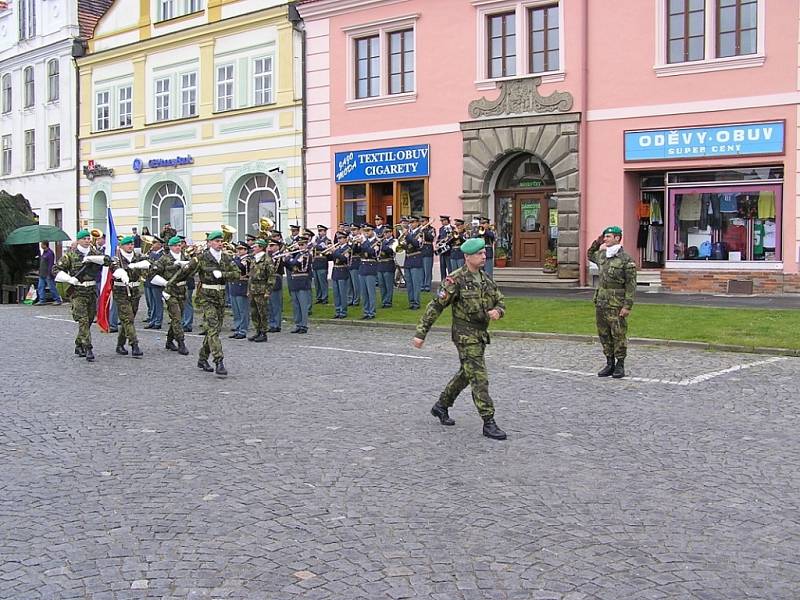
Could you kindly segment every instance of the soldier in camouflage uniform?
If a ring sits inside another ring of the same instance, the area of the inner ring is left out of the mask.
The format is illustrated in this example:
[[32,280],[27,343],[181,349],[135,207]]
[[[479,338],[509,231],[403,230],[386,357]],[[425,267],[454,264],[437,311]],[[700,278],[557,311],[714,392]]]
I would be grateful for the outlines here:
[[154,267],[156,273],[151,280],[152,284],[163,288],[162,295],[166,303],[166,308],[170,321],[168,329],[165,347],[167,350],[176,351],[181,355],[188,355],[189,352],[185,345],[185,337],[182,322],[182,312],[186,300],[187,284],[186,280],[172,282],[167,290],[168,283],[190,262],[183,252],[183,241],[179,236],[174,236],[167,241],[169,251],[163,254]]
[[[198,368],[208,372],[216,372],[217,377],[225,377],[228,373],[223,363],[224,355],[219,335],[222,327],[225,313],[225,282],[238,280],[241,272],[234,262],[231,255],[223,251],[223,235],[221,231],[212,231],[207,238],[208,246],[199,257],[193,257],[186,269],[185,278],[199,273],[199,284],[196,296],[196,305],[202,310],[203,314],[205,336],[199,353]],[[213,355],[216,368],[212,368],[208,361],[209,355]]]
[[465,265],[452,272],[442,283],[436,295],[428,305],[418,325],[413,343],[416,348],[421,348],[432,325],[447,306],[452,306],[452,339],[457,348],[461,365],[460,370],[449,382],[430,411],[444,425],[455,425],[448,412],[460,393],[467,385],[471,386],[473,401],[484,422],[483,435],[493,439],[506,439],[506,433],[497,426],[494,419],[494,406],[488,390],[488,378],[484,358],[485,347],[490,341],[488,331],[489,322],[503,317],[505,313],[504,297],[495,284],[482,269],[485,263],[485,241],[481,238],[474,238],[462,243],[461,248],[465,256]]
[[135,329],[135,321],[142,293],[142,287],[145,277],[143,273],[152,267],[150,261],[134,254],[134,235],[129,235],[121,239],[116,254],[111,260],[110,270],[114,278],[113,289],[113,299],[119,314],[120,324],[116,348],[117,354],[128,355],[129,351],[125,347],[126,340],[130,342],[131,348],[130,355],[135,358],[141,358],[143,354],[138,345],[138,339]]
[[71,294],[70,300],[73,319],[78,323],[78,333],[75,340],[75,353],[90,362],[95,361],[90,330],[91,325],[96,314],[97,296],[96,281],[102,267],[110,264],[109,258],[92,244],[91,236],[88,230],[83,229],[76,234],[77,244],[75,249],[65,252],[54,268],[55,281],[71,284]]
[[256,335],[247,339],[254,342],[267,342],[267,337],[269,314],[269,299],[276,280],[276,269],[271,257],[266,253],[267,241],[263,239],[257,239],[255,243],[256,252],[252,258],[247,294],[250,302],[250,310],[256,331]]
[[596,308],[596,320],[598,333],[607,361],[606,366],[598,372],[598,376],[620,378],[625,377],[624,364],[627,352],[627,319],[633,305],[636,286],[636,267],[633,258],[622,249],[622,229],[616,226],[606,227],[603,233],[591,245],[588,250],[589,261],[596,263],[599,269],[599,284],[593,298]]

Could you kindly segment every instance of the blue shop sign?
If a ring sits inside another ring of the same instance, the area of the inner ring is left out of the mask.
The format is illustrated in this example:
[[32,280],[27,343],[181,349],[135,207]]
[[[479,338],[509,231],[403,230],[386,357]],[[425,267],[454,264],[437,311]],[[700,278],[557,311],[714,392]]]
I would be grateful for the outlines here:
[[364,150],[335,153],[336,183],[392,179],[415,178],[429,176],[429,168],[430,148],[428,144],[388,148]]
[[134,172],[139,173],[146,168],[152,169],[166,167],[175,167],[183,165],[188,165],[194,163],[193,157],[190,155],[185,156],[178,156],[174,158],[169,158],[165,159],[159,158],[151,159],[146,162],[138,158],[134,159],[132,166]]
[[624,136],[624,161],[634,161],[736,156],[784,154],[784,121],[769,122],[749,123],[715,126],[652,130],[625,131]]

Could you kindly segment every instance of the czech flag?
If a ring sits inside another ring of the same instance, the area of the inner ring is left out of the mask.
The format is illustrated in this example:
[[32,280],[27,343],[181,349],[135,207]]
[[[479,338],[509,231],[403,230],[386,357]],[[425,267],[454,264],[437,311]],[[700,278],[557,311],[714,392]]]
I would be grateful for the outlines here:
[[[109,319],[111,304],[113,301],[113,278],[109,267],[103,267],[101,277],[100,293],[98,301],[97,314],[97,321],[98,325],[103,332],[108,333],[110,328]],[[107,210],[108,229],[106,236],[105,254],[112,259],[116,254],[118,240],[110,207]]]

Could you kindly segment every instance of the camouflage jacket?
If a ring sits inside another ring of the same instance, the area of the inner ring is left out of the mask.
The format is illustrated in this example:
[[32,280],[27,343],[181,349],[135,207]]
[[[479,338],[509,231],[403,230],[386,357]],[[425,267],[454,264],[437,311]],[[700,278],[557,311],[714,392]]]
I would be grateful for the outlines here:
[[142,261],[148,261],[147,257],[134,253],[129,261],[118,248],[115,256],[111,260],[111,266],[110,270],[112,274],[119,268],[124,269],[128,274],[130,283],[135,284],[136,282],[143,281],[148,277],[149,269],[136,269],[130,268],[130,264]]
[[[154,267],[153,275],[159,275],[168,281],[180,271],[182,266],[178,264],[169,250],[161,256],[155,264]],[[181,251],[180,260],[188,260],[183,251],[182,253]]]
[[499,309],[501,316],[505,314],[504,297],[492,279],[482,270],[473,274],[465,265],[450,274],[441,285],[436,295],[428,305],[416,329],[416,337],[424,339],[437,318],[447,306],[452,306],[452,340],[457,344],[489,343],[488,327],[490,320],[488,312],[493,309]]
[[612,308],[626,308],[630,309],[633,305],[636,288],[636,266],[633,258],[622,249],[614,256],[610,258],[606,256],[605,250],[600,250],[601,241],[595,240],[588,250],[588,259],[599,267],[599,284],[594,294],[593,301],[597,306]]
[[[185,270],[179,277],[184,280],[196,273],[199,273],[199,284],[198,293],[219,292],[220,296],[224,297],[224,283],[234,281],[238,281],[241,275],[240,270],[234,262],[230,254],[222,250],[219,263],[214,257],[208,248],[198,256],[193,257]],[[213,274],[216,269],[222,273],[222,278],[218,279]],[[220,290],[207,286],[223,286]]]
[[251,257],[251,267],[249,275],[248,295],[267,295],[273,290],[276,280],[276,271],[275,266],[270,256],[265,251],[258,261]]

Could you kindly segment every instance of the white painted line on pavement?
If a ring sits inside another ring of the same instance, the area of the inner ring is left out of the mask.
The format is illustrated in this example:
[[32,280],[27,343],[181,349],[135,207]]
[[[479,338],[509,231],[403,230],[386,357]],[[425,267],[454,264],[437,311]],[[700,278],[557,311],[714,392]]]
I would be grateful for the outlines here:
[[61,321],[65,322],[74,323],[74,320],[57,317],[47,316],[36,316],[33,318],[47,320]]
[[[168,330],[168,326],[165,330],[137,328],[136,330],[137,334],[148,333],[160,334],[165,335]],[[47,316],[35,316],[34,318],[46,320],[62,321],[63,322],[75,323],[75,320],[57,317]],[[203,338],[203,334],[196,334],[185,332],[184,336],[191,337]],[[99,333],[107,333],[100,330]]]
[[786,357],[772,357],[759,361],[736,365],[729,368],[704,374],[688,379],[681,381],[682,385],[691,385],[705,381],[729,373],[762,365],[786,360]]
[[[511,365],[510,368],[517,369],[550,372],[581,376],[584,377],[596,377],[596,373],[590,372],[585,372],[574,370],[529,366]],[[681,382],[668,380],[636,377],[626,377],[625,380],[647,383],[655,383],[673,385],[685,385]]]
[[301,348],[336,351],[361,354],[378,355],[423,360],[432,360],[432,357],[424,356],[417,356],[384,352],[364,351],[349,349],[333,347],[314,346],[308,345],[301,346]]

